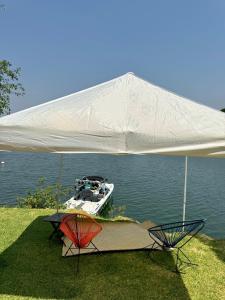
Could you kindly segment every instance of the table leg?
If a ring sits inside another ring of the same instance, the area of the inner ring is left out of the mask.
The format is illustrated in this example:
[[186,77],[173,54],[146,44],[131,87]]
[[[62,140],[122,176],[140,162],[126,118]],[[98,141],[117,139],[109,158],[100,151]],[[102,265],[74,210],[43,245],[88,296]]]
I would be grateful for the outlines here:
[[51,222],[51,224],[53,228],[54,229],[52,233],[50,234],[49,239],[50,241],[55,235],[59,235],[58,234],[60,223],[58,222]]

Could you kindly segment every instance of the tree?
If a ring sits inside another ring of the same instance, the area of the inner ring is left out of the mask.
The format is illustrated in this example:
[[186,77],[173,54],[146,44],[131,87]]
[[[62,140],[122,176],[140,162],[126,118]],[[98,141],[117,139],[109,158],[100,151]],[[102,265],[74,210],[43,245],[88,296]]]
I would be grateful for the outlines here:
[[225,108],[221,109],[220,111],[225,113]]
[[19,95],[24,95],[24,91],[25,91],[22,85],[18,82],[20,74],[20,68],[16,68],[14,69],[13,70],[12,65],[9,61],[5,60],[0,60],[0,115],[5,114],[9,114],[10,112],[10,96],[12,95],[21,96]]

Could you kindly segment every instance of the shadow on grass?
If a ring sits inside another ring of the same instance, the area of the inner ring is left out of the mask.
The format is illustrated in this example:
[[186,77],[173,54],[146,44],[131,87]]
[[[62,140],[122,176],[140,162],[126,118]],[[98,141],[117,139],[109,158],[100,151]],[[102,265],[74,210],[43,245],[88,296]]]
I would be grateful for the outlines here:
[[208,245],[214,252],[218,258],[219,259],[224,263],[225,263],[225,240],[219,239],[214,239],[207,237],[209,236],[202,235],[198,235],[197,237],[199,241],[206,245]]
[[181,277],[167,269],[174,269],[174,262],[172,256],[168,253],[159,253],[162,263],[166,265],[166,268],[162,266],[152,263],[145,251],[114,253],[107,253],[100,255],[93,255],[81,256],[80,261],[80,273],[75,277],[75,269],[76,257],[61,258],[61,245],[56,242],[48,242],[47,238],[50,232],[50,225],[42,221],[43,217],[39,217],[32,222],[15,242],[0,255],[0,294],[3,295],[35,297],[45,299],[49,298],[54,299],[66,299],[70,298],[75,299],[154,299],[180,299],[185,300],[190,298]]

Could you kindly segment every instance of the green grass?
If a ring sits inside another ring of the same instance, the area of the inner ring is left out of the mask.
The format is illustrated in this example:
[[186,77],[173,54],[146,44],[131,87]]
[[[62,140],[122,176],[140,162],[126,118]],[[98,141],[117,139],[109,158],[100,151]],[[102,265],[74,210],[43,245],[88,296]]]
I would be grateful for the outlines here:
[[188,268],[185,274],[178,275],[168,270],[174,267],[174,259],[171,253],[160,252],[152,254],[164,265],[161,266],[152,262],[145,251],[141,251],[117,253],[107,253],[100,255],[95,255],[80,256],[80,274],[75,277],[75,257],[61,258],[61,245],[56,241],[48,242],[48,236],[52,229],[49,224],[42,221],[43,216],[53,213],[53,210],[47,210],[7,208],[0,208],[0,299],[111,299],[177,299],[181,300],[192,299],[225,299],[225,240],[216,241],[202,236],[193,239],[185,248],[191,259],[199,264],[199,267]]

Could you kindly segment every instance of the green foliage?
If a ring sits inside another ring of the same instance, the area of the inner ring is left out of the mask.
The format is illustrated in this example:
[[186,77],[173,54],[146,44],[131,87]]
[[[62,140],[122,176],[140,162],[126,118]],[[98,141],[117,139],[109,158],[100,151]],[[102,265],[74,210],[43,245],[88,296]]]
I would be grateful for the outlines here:
[[113,219],[117,217],[123,217],[125,215],[126,207],[125,205],[118,206],[113,204],[113,198],[111,198],[111,199],[107,204],[101,212],[99,216],[107,219]]
[[224,108],[219,111],[224,112],[225,112],[225,108]]
[[70,191],[70,189],[64,187],[60,184],[49,185],[45,185],[46,181],[44,177],[41,177],[38,182],[37,187],[34,191],[29,191],[26,196],[17,198],[17,202],[19,207],[34,208],[63,208],[63,204],[61,203],[60,203],[59,199],[66,196]]
[[10,113],[10,96],[13,94],[17,96],[24,95],[24,89],[22,85],[18,82],[20,73],[20,68],[14,68],[16,69],[10,68],[13,66],[12,65],[9,61],[5,60],[0,60],[0,115]]
[[125,205],[119,206],[112,205],[109,212],[109,217],[113,217],[112,218],[119,216],[123,216],[125,215],[126,207]]

